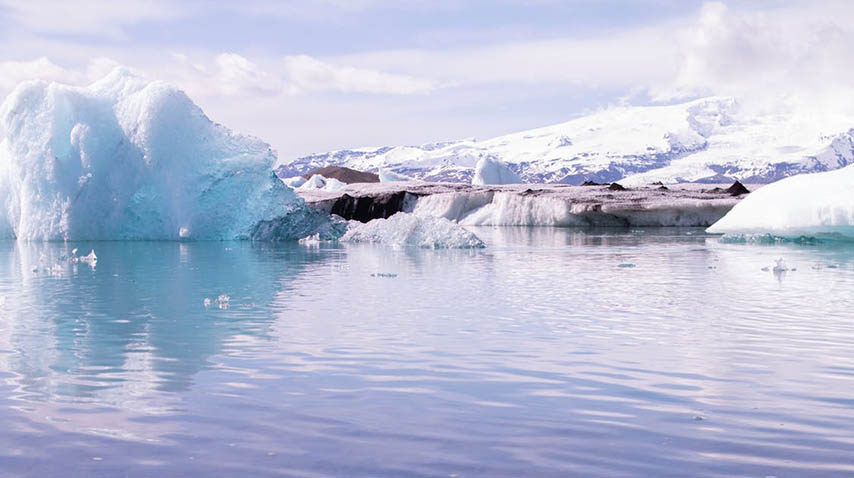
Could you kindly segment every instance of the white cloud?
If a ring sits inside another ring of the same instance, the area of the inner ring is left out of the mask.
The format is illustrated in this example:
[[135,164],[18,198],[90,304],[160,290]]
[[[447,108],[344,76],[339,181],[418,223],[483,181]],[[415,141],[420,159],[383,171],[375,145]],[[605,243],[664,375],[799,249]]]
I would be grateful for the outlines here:
[[164,20],[179,17],[187,11],[177,2],[168,2],[153,0],[79,0],[75,1],[57,0],[0,0],[0,8],[5,8],[18,27],[30,32],[55,34],[60,33],[68,33],[98,36],[120,37],[123,26],[147,20]]
[[47,58],[43,57],[29,61],[6,61],[0,62],[0,96],[4,92],[13,89],[16,85],[25,80],[38,79],[61,81],[68,83],[77,83],[80,79],[80,74],[76,72],[61,67]]
[[215,58],[215,63],[217,67],[216,81],[225,94],[271,95],[281,91],[282,83],[280,79],[265,71],[256,64],[244,57],[233,53],[222,53]]
[[284,59],[284,76],[290,84],[290,92],[317,92],[330,91],[350,93],[391,94],[403,95],[428,93],[438,87],[431,81],[406,75],[391,74],[371,69],[335,65],[304,55],[289,56]]

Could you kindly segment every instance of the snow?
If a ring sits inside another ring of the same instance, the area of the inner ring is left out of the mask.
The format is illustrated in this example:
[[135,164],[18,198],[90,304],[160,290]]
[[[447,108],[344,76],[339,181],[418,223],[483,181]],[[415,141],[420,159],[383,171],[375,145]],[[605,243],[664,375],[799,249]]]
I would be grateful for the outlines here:
[[588,179],[601,183],[618,181],[625,186],[642,186],[658,181],[670,184],[684,182],[730,183],[737,179],[744,183],[768,183],[793,174],[837,169],[854,162],[854,118],[829,115],[816,116],[789,112],[771,113],[749,110],[731,98],[712,97],[674,105],[635,107],[611,107],[565,123],[479,141],[470,139],[417,146],[362,148],[315,154],[290,160],[283,169],[301,174],[323,166],[336,165],[372,172],[388,170],[426,181],[472,182],[478,162],[485,156],[504,163],[526,183],[560,183],[577,185]]
[[413,179],[409,177],[395,172],[389,169],[385,168],[381,168],[378,173],[381,182],[385,183],[388,182],[399,182],[412,181]]
[[39,81],[26,82],[17,87],[0,106],[0,236],[22,240],[143,239],[203,239],[214,240],[250,238],[258,223],[286,219],[296,223],[305,210],[304,201],[270,172],[276,158],[269,145],[253,137],[237,134],[207,118],[185,93],[166,83],[146,80],[120,67],[86,88]]
[[518,184],[522,182],[518,175],[503,162],[492,156],[485,156],[478,161],[476,165],[472,184],[477,185],[489,185]]
[[707,230],[711,233],[722,233],[734,235],[768,234],[779,237],[790,238],[802,236],[854,239],[854,166],[848,166],[840,170],[827,172],[794,176],[766,186],[752,193],[735,207],[724,217]]
[[460,226],[444,218],[427,217],[401,212],[386,219],[376,219],[363,224],[352,220],[347,232],[340,240],[344,242],[363,242],[381,244],[396,247],[410,246],[433,249],[464,248],[481,248],[485,245],[477,236]]

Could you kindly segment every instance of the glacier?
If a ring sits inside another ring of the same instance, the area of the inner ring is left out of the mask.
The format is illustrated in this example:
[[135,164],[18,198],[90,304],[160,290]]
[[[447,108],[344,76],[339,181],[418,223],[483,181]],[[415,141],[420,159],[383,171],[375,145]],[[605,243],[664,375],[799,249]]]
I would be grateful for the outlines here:
[[854,162],[854,117],[801,114],[797,111],[777,113],[755,110],[729,97],[709,97],[674,105],[654,106],[618,106],[598,111],[564,123],[483,140],[467,139],[414,146],[384,146],[341,150],[288,159],[276,170],[283,175],[304,174],[318,168],[331,165],[344,166],[362,171],[389,171],[430,182],[452,182],[471,183],[480,159],[490,157],[507,165],[525,183],[544,183],[578,185],[588,180],[600,183],[619,182],[625,186],[640,186],[660,182],[671,184],[688,182],[717,183],[768,183],[796,174],[834,170]]
[[238,134],[210,120],[184,92],[164,82],[147,80],[123,68],[117,68],[104,78],[88,86],[80,87],[34,80],[19,85],[0,106],[0,237],[24,240],[86,240],[90,239],[213,240],[249,239],[260,230],[278,233],[265,239],[291,239],[288,226],[301,231],[322,224],[322,219],[308,213],[303,200],[271,173],[276,157],[269,145],[258,139]]
[[724,217],[706,230],[710,233],[721,233],[731,235],[768,235],[785,238],[812,237],[854,240],[854,165],[835,171],[794,176],[763,187],[752,193],[743,201],[738,204]]
[[444,218],[426,217],[403,212],[399,212],[386,219],[375,219],[366,223],[351,221],[347,231],[340,239],[341,242],[361,242],[386,245],[399,248],[409,246],[432,249],[462,249],[481,248],[485,247],[484,243],[474,234],[459,225]]
[[337,214],[345,218],[366,221],[379,217],[393,217],[402,212],[424,217],[443,218],[464,226],[639,227],[656,227],[675,226],[708,227],[726,215],[743,196],[728,193],[726,189],[702,184],[685,184],[668,187],[648,187],[614,191],[607,186],[517,185],[489,185],[483,186],[454,183],[372,183],[348,184],[343,191],[302,190],[298,191],[310,206],[324,212]]

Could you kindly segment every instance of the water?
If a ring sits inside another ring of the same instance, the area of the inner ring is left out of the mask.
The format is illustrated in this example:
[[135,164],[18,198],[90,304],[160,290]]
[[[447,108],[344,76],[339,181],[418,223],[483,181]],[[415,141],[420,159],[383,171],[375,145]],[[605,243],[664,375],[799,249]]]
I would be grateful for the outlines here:
[[[367,245],[336,246],[264,245],[245,243],[152,243],[0,244],[0,476],[370,476],[374,477],[663,476],[852,476],[854,469],[854,248],[839,246],[765,246],[721,243],[698,230],[594,231],[501,228],[475,230],[490,246],[480,251],[395,250]],[[61,263],[72,247],[98,253],[97,266]],[[781,257],[790,271],[773,270]]]

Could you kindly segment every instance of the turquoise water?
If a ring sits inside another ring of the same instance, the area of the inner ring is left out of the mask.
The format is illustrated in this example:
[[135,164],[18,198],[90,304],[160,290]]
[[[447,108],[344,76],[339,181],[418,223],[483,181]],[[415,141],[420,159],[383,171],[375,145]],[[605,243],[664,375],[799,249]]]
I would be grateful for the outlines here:
[[[500,228],[474,230],[490,247],[476,251],[397,250],[367,245],[280,245],[241,243],[150,243],[0,244],[0,476],[370,476],[374,477],[661,476],[851,476],[854,471],[854,254],[852,247],[723,244],[699,230],[593,231]],[[67,263],[71,248],[98,253],[97,266]],[[782,257],[790,271],[772,269]]]

